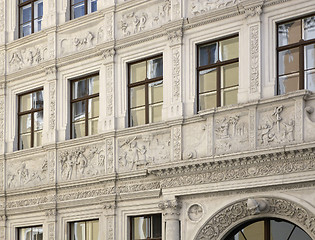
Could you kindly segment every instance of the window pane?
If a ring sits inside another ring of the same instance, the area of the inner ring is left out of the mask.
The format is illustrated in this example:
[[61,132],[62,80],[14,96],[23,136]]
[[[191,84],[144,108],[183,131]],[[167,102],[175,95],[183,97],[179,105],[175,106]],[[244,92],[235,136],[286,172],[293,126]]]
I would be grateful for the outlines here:
[[85,79],[84,80],[76,81],[72,83],[72,89],[73,99],[82,98],[80,97],[86,96],[88,92],[87,83]]
[[41,30],[41,28],[42,18],[38,18],[40,19],[35,19],[34,22],[34,32],[37,32]]
[[31,147],[31,133],[27,133],[25,134],[21,134],[20,137],[20,144],[19,149],[27,149]]
[[236,38],[233,38],[225,40],[219,42],[220,48],[220,61],[223,61],[235,58],[238,58],[239,54],[238,37],[234,37]]
[[85,15],[85,10],[84,3],[81,3],[72,7],[72,18],[74,18],[74,19],[82,16]]
[[34,130],[39,130],[43,129],[43,111],[38,111],[40,112],[35,112],[34,115]]
[[85,237],[85,222],[79,222],[77,223],[72,223],[70,227],[71,237],[70,235],[71,240],[86,240]]
[[43,16],[43,0],[39,0],[35,2],[34,3],[34,17],[35,19],[40,18]]
[[96,76],[92,77],[88,79],[89,85],[89,95],[95,94],[99,93],[99,76]]
[[313,68],[315,68],[315,44],[310,44],[312,45],[308,45],[304,47],[305,56],[304,57],[305,65],[304,69],[307,70]]
[[217,86],[217,73],[216,68],[212,68],[214,69],[209,69],[202,71],[199,72],[199,93],[216,90]]
[[153,103],[162,102],[163,100],[163,82],[161,81],[157,82],[156,82],[149,84],[149,104]]
[[81,121],[73,123],[73,130],[72,135],[74,138],[83,137],[81,136],[86,136],[85,131],[85,121]]
[[164,105],[160,104],[153,104],[155,105],[150,105],[149,108],[149,112],[150,110],[149,115],[150,117],[149,122],[151,123],[158,122],[162,120],[162,106]]
[[42,131],[35,131],[34,134],[34,147],[38,146],[42,146]]
[[20,116],[20,133],[32,132],[31,131],[31,114],[28,114]]
[[144,217],[137,217],[133,218],[133,238],[131,239],[146,239],[150,237],[150,218]]
[[304,22],[304,39],[307,40],[314,39],[315,37],[315,16],[313,16],[308,18],[307,18],[303,20]]
[[264,240],[264,221],[258,221],[260,222],[256,222],[246,227],[243,230],[244,236],[245,234],[246,239],[251,240],[251,239],[260,240]]
[[141,125],[145,124],[145,109],[144,107],[140,107],[140,108],[131,109],[130,114],[131,114],[130,118],[130,122],[131,126],[134,126]]
[[299,74],[297,73],[298,74],[293,74],[285,76],[279,77],[279,94],[283,94],[294,91],[299,90]]
[[205,46],[201,46],[199,49],[199,66],[204,66],[210,64],[216,63],[218,60],[218,43],[214,43]]
[[72,106],[73,113],[72,118],[73,118],[72,121],[80,121],[85,119],[85,105],[86,101],[78,101],[80,102],[73,103]]
[[35,109],[42,108],[43,106],[43,91],[41,91],[43,90],[32,93],[32,100],[33,108]]
[[147,75],[148,79],[152,79],[154,78],[163,76],[163,60],[160,56],[160,58],[158,58],[150,60],[147,61]]
[[97,97],[93,98],[88,100],[88,118],[94,118],[99,116],[99,98]]
[[32,230],[33,236],[33,240],[42,240],[43,238],[43,232],[42,227],[33,227]]
[[222,66],[221,71],[221,87],[224,88],[225,88],[238,85],[239,80],[238,78],[239,72],[238,63],[235,63],[233,64]]
[[28,5],[27,5],[21,8],[20,14],[21,14],[20,18],[21,20],[21,24],[28,22],[30,22],[32,19],[32,11],[31,4],[30,4]]
[[289,236],[294,227],[295,226],[288,222],[271,220],[270,223],[270,233],[273,240],[277,240],[288,239]]
[[86,240],[98,240],[98,233],[99,229],[98,225],[98,221],[87,221],[86,224],[86,238],[87,236]]
[[72,5],[82,2],[84,2],[84,0],[72,0]]
[[30,93],[31,94],[27,94],[20,96],[20,112],[22,112],[26,111],[31,110],[32,106],[32,94]]
[[142,86],[136,87],[130,89],[130,95],[131,102],[130,104],[131,108],[132,108],[145,105],[145,87],[143,84]]
[[288,23],[282,24],[278,26],[278,46],[283,46],[294,43],[298,42],[301,38],[301,20],[297,20]]
[[32,240],[31,237],[31,228],[20,228],[19,231],[19,240]]
[[238,89],[237,87],[235,88],[236,87],[222,90],[222,94],[221,98],[222,106],[230,105],[235,104],[237,104],[237,97]]
[[157,215],[153,215],[153,238],[161,238],[162,236],[162,223],[161,214],[155,214]]
[[295,72],[299,71],[299,48],[291,48],[293,49],[286,50],[279,52],[279,75],[281,75]]
[[91,13],[97,11],[97,0],[88,0],[88,13]]
[[315,69],[308,71],[305,72],[305,88],[311,91],[315,91]]
[[213,108],[217,106],[217,97],[216,92],[209,92],[211,93],[200,94],[199,97],[199,110],[203,110]]
[[131,65],[130,74],[131,80],[130,78],[130,83],[133,83],[145,80],[146,76],[146,63],[145,61],[140,63],[134,64]]
[[31,22],[30,22],[26,24],[24,24],[24,25],[20,27],[20,35],[23,37],[28,35],[31,34]]
[[89,119],[88,122],[88,135],[94,135],[98,133],[98,118],[93,118],[95,119]]
[[293,232],[290,238],[290,240],[292,239],[293,240],[297,239],[298,240],[312,240],[303,230],[296,226],[296,227]]

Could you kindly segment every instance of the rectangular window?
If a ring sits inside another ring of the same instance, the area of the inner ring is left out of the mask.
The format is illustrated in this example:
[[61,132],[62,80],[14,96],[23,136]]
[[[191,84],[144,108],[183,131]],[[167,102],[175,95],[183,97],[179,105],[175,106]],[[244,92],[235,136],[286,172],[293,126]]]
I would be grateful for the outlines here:
[[97,11],[97,0],[70,0],[71,2],[71,19],[74,19],[90,13]]
[[73,222],[69,223],[69,240],[99,240],[99,220],[90,220],[88,221],[83,221]]
[[43,240],[43,230],[42,226],[35,226],[33,227],[22,227],[17,229],[18,240]]
[[301,89],[307,89],[315,92],[315,15],[311,16],[289,21],[277,24],[277,33],[278,39],[277,43],[278,73],[278,94],[283,94]]
[[43,0],[19,0],[19,36],[22,37],[26,36],[32,33],[37,32],[41,30],[42,19],[43,13]]
[[18,100],[18,131],[19,133],[18,142],[19,150],[43,145],[42,144],[43,116],[43,89],[38,90],[19,95]]
[[239,39],[237,35],[233,37],[226,38],[204,44],[198,46],[197,70],[198,80],[197,84],[198,98],[198,111],[237,103],[239,78],[238,80],[239,72]]
[[163,92],[163,60],[162,56],[161,56],[129,64],[129,80],[128,84],[129,94],[129,126],[136,126],[145,124],[150,123],[158,122],[162,120]]
[[156,240],[161,240],[162,238],[162,221],[161,214],[155,214],[153,215],[149,215],[130,217],[130,233],[131,235],[130,240],[149,240],[147,239]]
[[97,134],[98,132],[99,103],[99,75],[94,75],[77,80],[71,81],[71,138],[75,138]]

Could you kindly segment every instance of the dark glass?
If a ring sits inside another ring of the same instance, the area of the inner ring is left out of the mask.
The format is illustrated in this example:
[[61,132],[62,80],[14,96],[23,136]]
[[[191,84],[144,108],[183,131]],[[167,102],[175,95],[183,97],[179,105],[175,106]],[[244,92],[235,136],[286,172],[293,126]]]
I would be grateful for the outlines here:
[[148,60],[147,63],[147,77],[148,79],[152,79],[154,78],[163,76],[163,59],[161,58],[155,58],[157,59]]
[[88,92],[88,88],[86,80],[84,79],[85,80],[81,80],[73,82],[72,89],[73,89],[72,93],[73,95],[73,99],[81,98],[82,97],[86,96]]
[[84,3],[80,3],[80,4],[73,6],[73,12],[72,10],[73,16],[74,19],[85,15],[85,8]]
[[199,66],[203,66],[216,63],[218,60],[218,43],[214,43],[203,46],[202,45],[199,49]]
[[32,94],[33,104],[33,108],[35,109],[42,108],[43,106],[43,92],[42,90],[40,91],[35,92]]

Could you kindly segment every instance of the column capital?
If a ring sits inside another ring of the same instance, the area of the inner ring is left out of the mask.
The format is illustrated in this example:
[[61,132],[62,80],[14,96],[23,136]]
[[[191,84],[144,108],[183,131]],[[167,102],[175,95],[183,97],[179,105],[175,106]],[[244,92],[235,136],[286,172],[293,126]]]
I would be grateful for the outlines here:
[[163,201],[158,204],[158,206],[162,211],[163,209],[163,216],[168,219],[178,219],[180,214],[180,212],[179,212],[182,206],[181,202],[177,199],[173,199],[175,200],[169,200]]

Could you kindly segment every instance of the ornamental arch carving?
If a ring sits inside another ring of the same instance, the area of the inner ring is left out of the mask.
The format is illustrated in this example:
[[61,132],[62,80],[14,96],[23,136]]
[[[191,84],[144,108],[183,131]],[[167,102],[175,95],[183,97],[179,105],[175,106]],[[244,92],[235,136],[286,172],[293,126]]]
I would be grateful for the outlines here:
[[261,218],[277,218],[285,220],[297,225],[307,233],[313,239],[315,239],[315,215],[307,209],[294,201],[282,198],[272,197],[256,197],[254,198],[248,198],[237,201],[230,204],[221,209],[209,218],[198,231],[194,240],[221,240],[232,230],[244,222]]

